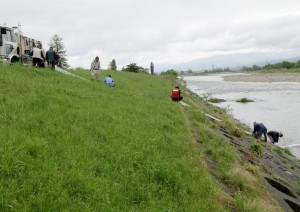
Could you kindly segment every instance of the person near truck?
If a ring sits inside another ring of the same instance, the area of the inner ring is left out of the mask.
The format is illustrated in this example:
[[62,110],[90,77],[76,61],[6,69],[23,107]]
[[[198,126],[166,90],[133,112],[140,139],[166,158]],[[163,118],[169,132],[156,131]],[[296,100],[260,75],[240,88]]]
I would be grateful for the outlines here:
[[101,81],[100,80],[99,76],[101,67],[100,64],[99,58],[98,56],[92,61],[90,70],[91,74],[91,80],[94,80],[94,76],[96,76],[97,80],[97,81]]
[[283,134],[279,132],[275,131],[268,131],[267,135],[272,144],[277,143],[278,143],[279,137],[283,137]]
[[253,134],[255,137],[255,138],[259,139],[257,138],[261,138],[262,134],[264,134],[264,139],[266,143],[267,141],[267,129],[263,123],[258,123],[254,122],[253,125],[254,127]]
[[45,58],[43,48],[42,50],[41,44],[36,45],[38,46],[33,45],[32,56],[32,60],[33,66],[38,66],[39,68],[41,67],[45,67],[44,62]]
[[46,52],[46,59],[48,63],[48,66],[52,65],[51,66],[51,67],[54,71],[55,67],[55,53],[53,49],[53,47],[49,47],[51,48]]
[[180,101],[184,98],[181,96],[181,94],[179,86],[174,86],[176,87],[172,89],[171,98],[173,101]]
[[59,67],[61,67],[61,58],[58,52],[59,51],[55,51],[55,64]]

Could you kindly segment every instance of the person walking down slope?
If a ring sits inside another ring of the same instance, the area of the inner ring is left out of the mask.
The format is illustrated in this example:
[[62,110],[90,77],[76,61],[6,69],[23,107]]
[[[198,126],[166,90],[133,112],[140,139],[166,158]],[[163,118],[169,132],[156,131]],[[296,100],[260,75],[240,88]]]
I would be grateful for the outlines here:
[[101,67],[100,64],[99,58],[98,55],[95,59],[95,60],[92,61],[90,70],[91,74],[91,80],[94,80],[94,76],[96,76],[98,82],[99,80],[100,82],[99,76]]
[[181,96],[180,88],[179,90],[179,86],[176,86],[176,87],[172,89],[171,98],[173,101],[180,101],[184,98]]
[[254,127],[253,134],[257,139],[261,137],[262,135],[263,133],[264,135],[264,139],[266,143],[267,141],[267,129],[263,123],[257,123],[255,122],[253,123]]
[[272,144],[277,143],[278,143],[279,137],[283,137],[283,134],[276,131],[269,131],[267,134],[268,137]]
[[48,63],[49,66],[51,63],[51,67],[54,71],[55,67],[55,53],[53,49],[53,47],[49,47],[51,48],[46,52],[46,59]]
[[115,84],[112,78],[111,79],[111,75],[107,75],[104,81],[104,83],[106,86],[113,87],[115,86]]

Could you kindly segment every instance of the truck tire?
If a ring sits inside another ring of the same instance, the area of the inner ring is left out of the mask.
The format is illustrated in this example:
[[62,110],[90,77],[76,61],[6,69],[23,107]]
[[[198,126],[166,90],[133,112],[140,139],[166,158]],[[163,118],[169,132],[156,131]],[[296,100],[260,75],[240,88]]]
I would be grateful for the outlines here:
[[12,63],[18,62],[19,60],[20,59],[16,57],[12,57],[11,62]]

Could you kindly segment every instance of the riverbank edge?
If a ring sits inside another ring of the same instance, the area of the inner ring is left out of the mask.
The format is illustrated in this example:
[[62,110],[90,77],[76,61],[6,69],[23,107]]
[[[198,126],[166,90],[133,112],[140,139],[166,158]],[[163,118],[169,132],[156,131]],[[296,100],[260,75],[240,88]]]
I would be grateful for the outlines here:
[[[300,206],[299,182],[300,176],[300,161],[296,158],[288,154],[280,147],[258,140],[255,141],[256,145],[261,148],[261,152],[257,153],[251,150],[254,144],[254,138],[251,134],[251,129],[239,120],[234,119],[231,115],[226,112],[226,120],[229,116],[231,122],[238,123],[238,125],[243,127],[244,138],[238,135],[233,133],[221,123],[214,120],[210,120],[220,129],[217,132],[222,138],[230,143],[242,160],[242,164],[248,164],[259,168],[254,172],[257,172],[260,179],[263,183],[269,195],[282,207],[284,211],[293,211]],[[207,107],[215,111],[222,110],[222,109],[206,101],[190,90],[186,87],[186,83],[184,80],[180,80],[180,84],[186,89],[186,94],[192,99],[196,100],[197,104]],[[206,160],[207,166],[214,177],[215,175],[214,165],[211,164],[213,160],[208,154],[204,153]],[[212,115],[216,117],[222,121],[222,117],[217,113],[212,113]],[[293,198],[286,192],[282,192],[283,190],[288,191],[292,194]],[[201,142],[201,138],[198,138],[197,145]],[[220,182],[223,179],[216,179]],[[279,212],[283,210],[277,208]],[[238,127],[234,127],[239,131]],[[203,144],[199,144],[203,148]],[[205,153],[207,150],[203,150]]]

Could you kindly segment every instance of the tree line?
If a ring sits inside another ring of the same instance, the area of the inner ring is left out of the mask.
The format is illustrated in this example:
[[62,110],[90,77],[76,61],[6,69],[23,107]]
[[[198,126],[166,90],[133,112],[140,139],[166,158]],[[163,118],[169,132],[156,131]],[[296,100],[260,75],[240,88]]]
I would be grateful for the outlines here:
[[[198,71],[194,71],[190,70],[186,71],[180,71],[176,73],[179,73],[181,75],[195,75],[204,73],[215,72],[227,72],[246,71],[251,71],[270,70],[289,70],[296,69],[300,68],[300,60],[296,61],[298,62],[294,62],[284,61],[272,64],[268,64],[261,66],[256,65],[250,66],[243,66],[240,68],[236,69],[228,68],[230,67],[224,68],[215,68],[212,70],[205,70],[200,72]],[[173,69],[163,73],[165,74],[169,74],[173,75],[175,74]]]

